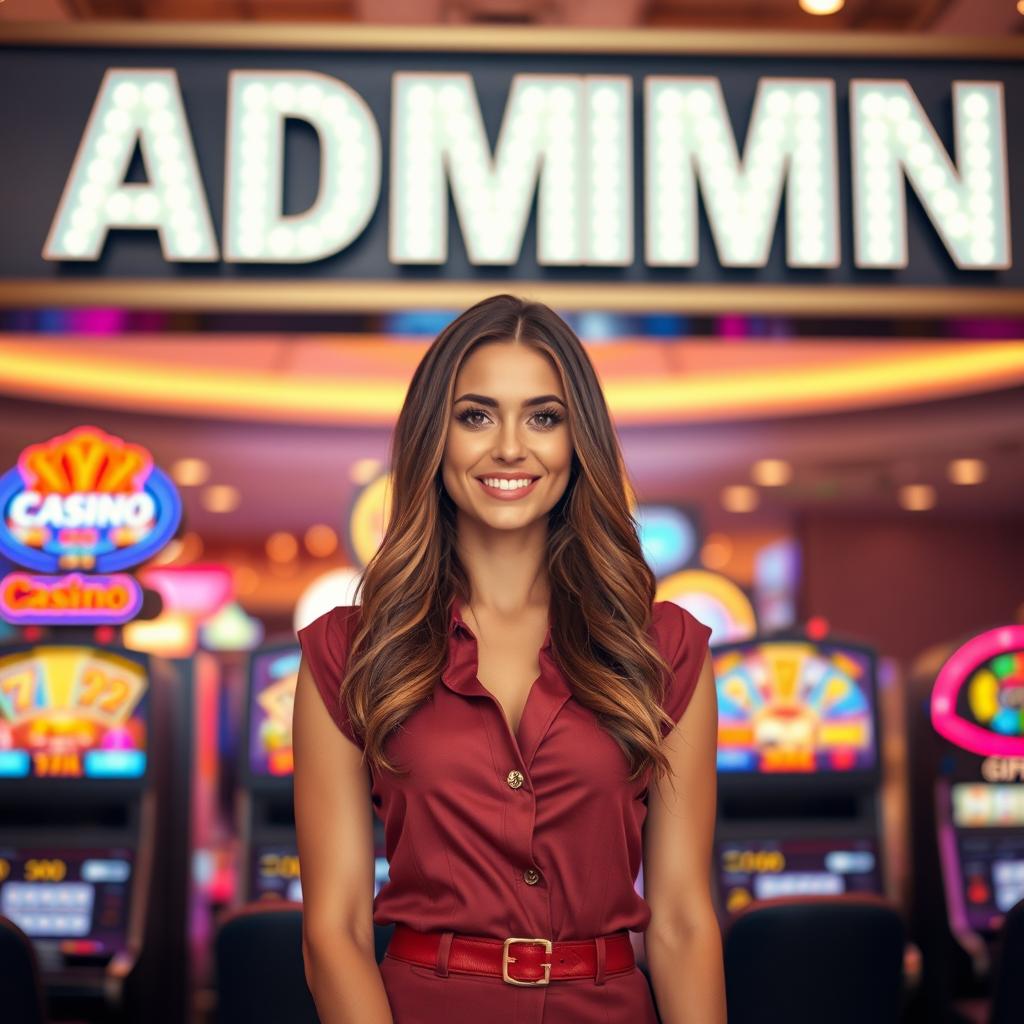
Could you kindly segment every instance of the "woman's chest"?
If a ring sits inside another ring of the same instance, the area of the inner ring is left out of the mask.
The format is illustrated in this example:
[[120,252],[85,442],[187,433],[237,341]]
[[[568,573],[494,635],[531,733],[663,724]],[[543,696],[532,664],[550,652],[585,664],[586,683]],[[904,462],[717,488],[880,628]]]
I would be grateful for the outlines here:
[[555,694],[541,675],[525,700],[515,736],[496,697],[480,687],[480,694],[469,695],[453,692],[439,682],[430,700],[415,710],[386,741],[386,753],[406,774],[375,773],[374,793],[386,800],[390,792],[401,796],[401,802],[446,805],[462,800],[469,807],[502,815],[515,798],[529,797],[539,810],[589,805],[599,801],[618,806],[644,798],[644,777],[629,781],[629,761],[617,741],[599,725],[596,716],[567,692]]
[[499,627],[496,623],[477,622],[477,629],[489,639],[476,642],[476,682],[493,697],[502,711],[513,735],[518,736],[522,718],[527,704],[534,694],[534,683],[542,673],[540,652],[547,624],[545,618],[514,628]]

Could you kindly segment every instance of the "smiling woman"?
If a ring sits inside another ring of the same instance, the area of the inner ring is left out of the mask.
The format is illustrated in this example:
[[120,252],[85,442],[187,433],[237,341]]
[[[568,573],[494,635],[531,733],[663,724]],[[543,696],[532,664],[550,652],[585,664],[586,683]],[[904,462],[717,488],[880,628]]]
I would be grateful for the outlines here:
[[[689,1007],[679,1024],[722,1024],[725,1018],[720,936],[711,903],[709,871],[715,788],[715,705],[706,626],[674,603],[654,602],[655,578],[642,553],[620,450],[596,373],[578,337],[548,306],[498,294],[467,310],[439,334],[414,373],[393,437],[392,503],[383,541],[362,576],[361,605],[334,609],[304,628],[294,730],[296,821],[302,867],[307,974],[322,1020],[388,1023],[386,1016],[365,1008],[388,1006],[393,1024],[542,1024],[654,1024],[657,1017],[649,986],[635,962],[629,932],[651,929],[652,981],[666,1005]],[[371,900],[368,839],[362,797],[368,793],[385,829],[389,879]],[[373,984],[372,924],[397,926]],[[634,887],[644,857],[646,899]],[[338,979],[356,977],[358,993],[340,989]],[[321,702],[305,697],[314,683]]]

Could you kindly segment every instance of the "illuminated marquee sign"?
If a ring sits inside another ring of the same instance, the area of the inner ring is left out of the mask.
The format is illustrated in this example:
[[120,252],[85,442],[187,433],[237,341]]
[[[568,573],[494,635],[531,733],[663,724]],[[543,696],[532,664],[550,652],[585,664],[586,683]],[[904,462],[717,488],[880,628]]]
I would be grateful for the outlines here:
[[90,426],[81,426],[63,435],[24,449],[16,465],[0,478],[0,554],[30,572],[12,572],[0,580],[0,616],[15,623],[77,624],[120,623],[130,620],[141,607],[141,589],[133,577],[119,571],[147,560],[172,538],[181,519],[181,502],[170,479],[154,464],[149,451]]
[[[44,248],[46,260],[98,260],[111,227],[156,231],[168,262],[309,263],[338,253],[354,242],[375,213],[382,185],[380,128],[367,104],[346,82],[315,72],[233,71],[229,76],[224,251],[220,253],[176,71],[111,68],[105,75]],[[398,264],[445,264],[447,257],[447,195],[450,187],[470,264],[514,266],[519,260],[534,197],[538,200],[536,258],[541,266],[627,266],[633,263],[633,84],[628,76],[515,74],[495,150],[491,153],[472,75],[396,72],[392,87],[389,261]],[[698,184],[720,264],[729,267],[766,267],[785,189],[786,261],[790,267],[831,268],[841,262],[835,83],[831,78],[760,78],[741,156],[718,77],[649,75],[644,81],[644,262],[653,267],[692,267],[698,260]],[[995,81],[953,82],[952,99],[956,159],[951,159],[908,81],[853,79],[849,84],[855,265],[873,269],[907,266],[906,187],[908,181],[957,267],[982,271],[1011,266],[1003,88]],[[284,121],[299,118],[316,129],[320,146],[319,192],[308,211],[290,215],[283,213]],[[129,185],[124,177],[137,143],[141,146],[149,182]]]
[[[64,287],[123,281],[167,283],[156,303],[242,306],[246,284],[294,309],[312,294],[322,308],[367,303],[364,283],[396,285],[386,303],[403,306],[402,289],[434,284],[540,285],[539,298],[564,285],[563,306],[592,303],[578,285],[598,285],[609,303],[639,283],[653,289],[646,306],[687,309],[686,286],[731,285],[729,307],[761,286],[796,286],[795,295],[845,289],[847,310],[861,293],[926,288],[957,312],[1024,309],[1024,268],[1014,257],[1024,226],[1014,198],[1023,186],[1024,144],[1011,129],[1024,89],[1024,47],[957,53],[957,41],[917,48],[912,40],[858,56],[829,36],[806,46],[774,38],[757,54],[749,37],[699,44],[655,33],[615,33],[546,45],[541,32],[504,50],[493,36],[425,36],[422,44],[395,30],[392,49],[387,32],[310,32],[308,44],[241,30],[221,47],[190,48],[190,33],[154,35],[141,28],[119,33],[117,46],[66,30],[53,45],[7,36],[0,86],[24,98],[0,113],[0,129],[28,152],[46,152],[27,191],[8,162],[0,162],[0,196],[17,197],[15,243],[0,251],[0,282],[17,277]],[[59,82],[49,91],[26,88],[29,79]],[[73,63],[64,59],[68,44],[86,49]]]

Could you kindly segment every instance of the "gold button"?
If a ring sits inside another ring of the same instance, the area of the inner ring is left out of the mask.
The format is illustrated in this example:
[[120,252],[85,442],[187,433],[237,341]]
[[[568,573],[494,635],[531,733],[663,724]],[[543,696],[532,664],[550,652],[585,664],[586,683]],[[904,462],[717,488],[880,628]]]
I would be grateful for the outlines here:
[[524,873],[523,877],[525,882],[530,885],[534,885],[539,881],[540,875],[538,871],[533,868],[529,868]]
[[521,786],[524,780],[524,774],[518,770],[514,769],[509,771],[506,780],[510,788],[517,789]]

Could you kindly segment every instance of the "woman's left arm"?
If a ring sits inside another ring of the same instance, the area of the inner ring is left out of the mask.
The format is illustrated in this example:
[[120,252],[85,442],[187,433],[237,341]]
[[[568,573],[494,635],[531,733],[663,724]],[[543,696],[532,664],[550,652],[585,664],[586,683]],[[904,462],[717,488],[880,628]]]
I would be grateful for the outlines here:
[[726,1024],[726,1005],[721,933],[713,907],[710,878],[716,810],[717,695],[710,654],[706,657],[686,711],[662,742],[672,767],[670,775],[651,782],[644,836],[644,895],[651,909],[651,919],[645,935],[647,962],[662,1024]]

